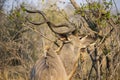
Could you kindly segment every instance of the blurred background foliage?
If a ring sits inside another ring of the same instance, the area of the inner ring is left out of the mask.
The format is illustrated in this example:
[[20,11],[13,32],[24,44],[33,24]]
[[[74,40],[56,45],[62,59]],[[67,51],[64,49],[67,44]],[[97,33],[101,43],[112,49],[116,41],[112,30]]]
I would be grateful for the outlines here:
[[[30,21],[38,22],[43,20],[42,16],[36,13],[37,14],[29,14],[22,9],[20,8],[15,8],[17,9],[11,11],[11,13],[7,14],[4,13],[2,9],[5,0],[3,0],[2,2],[1,0],[0,11],[0,80],[28,80],[30,75],[29,74],[32,66],[43,52],[42,38],[41,33],[43,34],[49,39],[54,41],[56,38],[55,34],[50,30],[46,24],[36,26],[29,23],[25,18],[29,16]],[[79,15],[83,17],[85,21],[82,25],[84,25],[80,29],[82,34],[88,35],[89,33],[93,36],[95,36],[100,39],[97,40],[100,45],[97,49],[99,54],[98,54],[101,60],[105,57],[106,61],[100,63],[102,64],[106,63],[105,65],[106,67],[101,68],[102,72],[101,73],[101,80],[119,80],[120,78],[120,32],[120,17],[119,12],[115,15],[111,13],[111,9],[114,4],[113,0],[108,1],[104,0],[100,0],[104,3],[102,3],[95,1],[91,2],[87,0],[87,4],[80,4],[80,8],[76,9],[74,8],[71,10],[69,10],[69,4],[66,8],[68,9],[67,13],[64,9],[60,10],[55,4],[50,5],[50,7],[45,9],[42,9],[47,16],[48,19],[55,24],[63,22],[67,22],[69,19],[75,15]],[[73,80],[82,80],[81,75],[79,74],[83,74],[79,71],[79,66],[75,74]],[[96,76],[93,70],[90,80],[96,80]],[[49,40],[45,40],[46,44],[52,45],[50,44],[52,44]],[[74,12],[71,16],[71,12],[69,16],[69,11]],[[72,21],[78,20],[76,18],[73,19]],[[78,25],[77,21],[74,23]],[[86,76],[88,76],[88,73],[86,73]],[[95,34],[92,33],[95,32]]]

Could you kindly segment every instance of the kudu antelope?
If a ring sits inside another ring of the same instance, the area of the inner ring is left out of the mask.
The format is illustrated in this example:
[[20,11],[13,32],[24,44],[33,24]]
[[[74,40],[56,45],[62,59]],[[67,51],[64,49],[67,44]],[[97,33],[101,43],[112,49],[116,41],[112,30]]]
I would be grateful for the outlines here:
[[31,76],[31,80],[68,80],[67,77],[67,75],[65,69],[61,60],[59,56],[51,49],[49,49],[48,51],[47,49],[46,56],[42,56],[36,63],[32,69]]
[[[51,30],[52,31],[56,34],[61,35],[66,38],[64,39],[66,40],[60,40],[63,41],[62,47],[61,45],[59,49],[59,50],[55,52],[51,47],[47,50],[46,55],[47,56],[42,56],[37,62],[32,69],[31,74],[31,80],[71,80],[71,78],[73,75],[77,67],[77,63],[80,55],[80,49],[83,48],[84,48],[94,41],[90,36],[86,36],[82,38],[78,38],[80,37],[72,34],[76,29],[72,24],[66,24],[68,23],[57,25],[56,25],[49,21],[44,14],[40,11],[32,11],[26,10],[27,12],[32,13],[38,13],[42,15],[44,19],[44,21],[39,23],[35,23],[28,20],[31,23],[35,25],[40,25],[44,23],[46,23]],[[59,29],[64,26],[68,27],[66,28],[68,29],[63,31],[61,30],[57,30],[53,28],[57,28]]]
[[46,53],[46,56],[44,55],[37,61],[32,69],[31,76],[31,80],[71,80],[72,77],[77,67],[77,63],[80,55],[80,52],[79,52],[81,48],[85,48],[87,46],[92,42],[94,41],[88,36],[86,36],[81,39],[78,38],[78,37],[72,35],[70,36],[71,40],[71,41],[67,43],[63,44],[63,45],[59,52],[56,53],[52,48],[48,49]]

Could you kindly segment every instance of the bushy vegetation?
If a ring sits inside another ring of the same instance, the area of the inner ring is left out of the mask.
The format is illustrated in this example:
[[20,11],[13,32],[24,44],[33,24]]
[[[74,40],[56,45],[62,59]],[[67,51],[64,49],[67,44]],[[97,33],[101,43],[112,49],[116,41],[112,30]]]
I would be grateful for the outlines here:
[[[90,3],[89,1],[87,5],[83,5],[79,8],[75,10],[75,15],[79,15],[83,17],[84,21],[82,28],[78,28],[78,33],[86,35],[90,34],[92,36],[96,38],[97,38],[96,43],[96,44],[92,50],[89,47],[87,50],[87,55],[89,55],[90,61],[92,64],[92,67],[88,67],[90,71],[88,71],[84,73],[84,68],[86,69],[86,66],[91,66],[91,65],[86,65],[88,64],[87,59],[89,57],[84,56],[85,61],[84,59],[82,63],[82,61],[79,61],[79,65],[77,70],[73,78],[73,80],[80,80],[84,79],[95,80],[119,80],[120,78],[120,32],[120,16],[111,14],[111,6],[114,4],[110,1],[111,2],[104,1],[102,5],[98,2],[94,2]],[[0,80],[28,80],[30,75],[30,71],[33,64],[39,57],[37,56],[44,52],[43,51],[42,38],[41,33],[43,33],[49,40],[45,40],[46,44],[50,44],[51,43],[50,39],[54,41],[56,39],[56,35],[48,28],[46,24],[36,26],[31,24],[27,21],[26,17],[31,17],[31,20],[36,21],[42,20],[42,17],[36,14],[36,15],[32,14],[32,15],[27,13],[22,9],[17,9],[8,15],[4,14],[1,10],[0,15],[0,66]],[[55,7],[54,13],[53,10],[44,10],[44,11],[51,22],[56,23],[68,21],[68,18],[64,11],[57,11]]]
[[22,79],[26,79],[28,78],[29,68],[29,67],[31,60],[30,54],[32,53],[31,44],[32,44],[30,40],[26,37],[25,33],[30,30],[28,30],[25,26],[22,25],[25,23],[25,16],[22,11],[18,10],[15,10],[15,11],[7,16],[1,13],[0,13],[2,16],[0,26],[0,65],[1,71],[0,80],[5,80],[12,79],[19,80],[19,78]]

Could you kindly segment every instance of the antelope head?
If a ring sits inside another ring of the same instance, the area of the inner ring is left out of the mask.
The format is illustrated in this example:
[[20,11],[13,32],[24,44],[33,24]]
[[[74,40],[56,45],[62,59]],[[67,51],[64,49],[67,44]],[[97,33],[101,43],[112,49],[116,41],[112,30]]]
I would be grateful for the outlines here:
[[62,47],[59,52],[59,55],[63,63],[63,64],[65,67],[68,77],[69,80],[71,80],[71,79],[77,68],[77,63],[80,56],[81,50],[82,49],[83,49],[92,44],[95,40],[95,39],[88,35],[86,36],[80,36],[70,35],[68,38],[69,42],[62,45]]

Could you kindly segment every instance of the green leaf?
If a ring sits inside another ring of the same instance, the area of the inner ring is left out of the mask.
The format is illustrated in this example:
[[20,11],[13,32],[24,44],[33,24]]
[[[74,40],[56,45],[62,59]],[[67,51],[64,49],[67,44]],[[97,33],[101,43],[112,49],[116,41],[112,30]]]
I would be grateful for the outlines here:
[[44,0],[41,1],[44,2]]
[[24,6],[21,6],[21,8],[23,11],[27,11],[26,10]]

